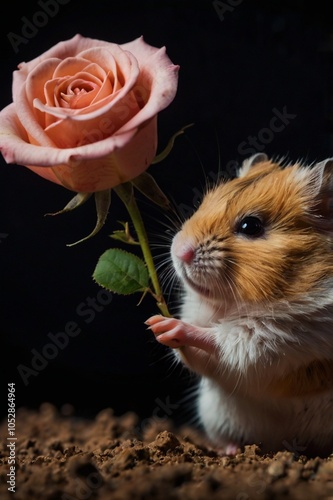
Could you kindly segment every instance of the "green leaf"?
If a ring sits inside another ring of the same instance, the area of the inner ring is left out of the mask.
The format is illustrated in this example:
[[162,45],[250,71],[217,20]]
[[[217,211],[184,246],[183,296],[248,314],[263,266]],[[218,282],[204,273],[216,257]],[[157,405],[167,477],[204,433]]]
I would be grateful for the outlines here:
[[147,172],[142,172],[139,176],[135,178],[131,181],[134,186],[144,195],[153,202],[165,209],[170,209],[171,204],[167,197],[160,188],[154,178]]
[[193,123],[190,124],[183,127],[172,136],[164,150],[160,153],[153,159],[152,164],[155,164],[165,159],[171,151],[173,147],[176,137],[184,133],[186,129],[194,125]]
[[116,230],[109,236],[112,238],[119,241],[133,245],[141,245],[138,241],[134,239],[129,230],[129,226],[128,222],[117,221],[125,228],[122,230]]
[[92,193],[77,193],[67,204],[63,209],[53,213],[48,213],[44,215],[47,216],[53,216],[68,212],[73,210],[77,208],[86,202],[92,195]]
[[127,295],[141,291],[145,292],[148,288],[149,282],[149,275],[144,261],[135,255],[120,249],[110,249],[104,252],[99,259],[93,274],[93,279],[101,286],[117,294]]
[[111,188],[106,190],[97,192],[94,193],[96,210],[97,214],[97,218],[95,227],[91,233],[85,237],[73,243],[66,245],[69,247],[76,245],[85,241],[91,238],[97,234],[102,228],[106,221],[110,206],[111,202]]

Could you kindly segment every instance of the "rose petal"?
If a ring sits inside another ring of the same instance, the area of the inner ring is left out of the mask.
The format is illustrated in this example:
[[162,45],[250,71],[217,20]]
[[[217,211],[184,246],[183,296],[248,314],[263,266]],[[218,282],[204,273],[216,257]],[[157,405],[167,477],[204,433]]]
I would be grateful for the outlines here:
[[79,146],[90,143],[95,143],[117,133],[117,132],[127,120],[131,120],[140,110],[133,93],[128,92],[122,100],[116,101],[113,107],[109,111],[86,122],[59,119],[50,125],[46,130],[48,136],[57,147],[66,148],[70,148]]
[[7,163],[15,163],[20,165],[48,167],[60,164],[68,164],[71,160],[84,159],[93,159],[110,154],[116,149],[121,148],[129,142],[136,132],[136,129],[123,134],[113,136],[99,142],[96,149],[96,144],[90,143],[76,148],[60,149],[56,147],[51,147],[36,145],[29,143],[29,138],[24,128],[17,117],[15,105],[12,103],[1,111],[0,132],[1,152]]
[[25,80],[22,79],[19,71],[14,71],[13,76],[13,100],[15,101],[20,98],[21,92],[25,92],[30,103],[34,98],[45,99],[44,92],[44,86],[40,84],[41,80],[47,82],[53,78],[53,74],[55,69],[59,63],[59,59],[51,59],[46,61],[40,65],[40,70],[39,75],[33,72],[27,76]]
[[86,72],[102,80],[106,77],[107,71],[99,65],[94,62],[85,58],[80,53],[80,57],[70,57],[65,60],[60,62],[55,69],[54,73],[52,78],[58,78],[67,77],[70,75],[74,75],[81,72]]
[[135,115],[133,119],[125,124],[119,131],[120,133],[138,125],[151,117],[168,106],[174,98],[177,91],[179,66],[173,64],[167,55],[165,47],[158,49],[154,52],[145,43],[142,37],[128,45],[130,49],[140,61],[140,77],[138,80],[138,84],[134,90],[143,94],[143,100],[148,92],[150,84],[149,99],[147,103],[139,113]]
[[77,109],[74,110],[65,108],[60,108],[53,106],[48,106],[39,99],[35,99],[33,103],[35,108],[46,113],[48,113],[58,118],[64,118],[76,121],[86,121],[101,116],[102,113],[106,113],[119,101],[126,96],[126,95],[134,86],[138,78],[140,71],[137,61],[131,54],[127,54],[130,61],[129,67],[127,69],[129,73],[123,87],[117,92],[107,97],[104,102],[99,101],[89,106],[88,111]]
[[155,116],[146,126],[140,129],[127,145],[120,148],[115,148],[111,154],[95,158],[93,162],[77,155],[72,156],[70,165],[61,165],[57,166],[52,169],[62,185],[77,192],[95,192],[114,187],[139,175],[143,169],[143,164],[147,169],[156,153],[157,143],[157,117]]
[[34,68],[42,62],[49,59],[56,58],[64,60],[70,57],[74,57],[83,51],[94,46],[104,46],[110,43],[81,36],[79,33],[72,37],[72,38],[58,43],[37,57],[27,62],[22,62],[17,66],[22,74],[24,81]]

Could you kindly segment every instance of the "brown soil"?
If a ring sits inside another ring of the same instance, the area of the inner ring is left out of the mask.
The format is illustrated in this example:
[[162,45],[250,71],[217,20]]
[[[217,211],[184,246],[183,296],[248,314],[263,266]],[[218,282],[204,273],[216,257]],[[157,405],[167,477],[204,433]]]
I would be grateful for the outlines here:
[[142,436],[137,415],[129,413],[117,418],[110,409],[103,410],[93,419],[77,418],[71,407],[65,406],[60,412],[52,405],[45,403],[37,410],[20,409],[16,416],[16,430],[17,440],[12,451],[16,458],[15,481],[15,493],[8,491],[9,470],[7,420],[1,424],[0,499],[31,500],[83,500],[110,499],[114,500],[135,499],[194,499],[198,500],[217,499],[247,500],[254,499],[333,499],[333,454],[326,458],[309,458],[290,451],[280,452],[270,456],[261,454],[258,446],[248,446],[234,457],[221,456],[209,446],[198,432],[190,428],[174,429],[172,422],[151,420],[150,426],[146,426]]

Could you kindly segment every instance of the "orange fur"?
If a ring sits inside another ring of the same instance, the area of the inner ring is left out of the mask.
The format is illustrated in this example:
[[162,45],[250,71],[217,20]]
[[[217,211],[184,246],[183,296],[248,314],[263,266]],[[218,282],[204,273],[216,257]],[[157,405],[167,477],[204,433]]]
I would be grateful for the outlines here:
[[317,395],[328,390],[332,390],[333,384],[333,360],[324,360],[322,361],[314,361],[291,372],[285,376],[276,380],[269,384],[268,389],[271,395],[275,397],[296,397],[313,395]]
[[[234,285],[233,290],[239,301],[258,303],[281,300],[296,301],[305,295],[321,290],[323,277],[333,276],[333,262],[332,241],[316,227],[318,221],[316,189],[314,181],[298,174],[304,167],[297,165],[283,168],[278,164],[268,161],[253,166],[246,175],[218,186],[206,194],[201,205],[195,214],[184,224],[182,231],[184,239],[191,237],[198,244],[211,241],[212,236],[222,239],[218,244],[223,256],[223,266],[221,270],[221,279],[226,276]],[[235,234],[235,228],[240,218],[249,215],[259,215],[264,220],[266,232],[264,237],[253,240]]]

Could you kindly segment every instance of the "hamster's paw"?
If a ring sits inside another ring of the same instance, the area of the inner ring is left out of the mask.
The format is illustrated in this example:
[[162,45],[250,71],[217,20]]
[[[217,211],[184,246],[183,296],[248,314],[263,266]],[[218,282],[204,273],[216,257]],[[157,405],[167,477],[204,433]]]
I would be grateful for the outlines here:
[[221,452],[222,455],[233,456],[240,452],[241,451],[240,447],[236,444],[231,442],[226,445]]
[[196,347],[212,354],[215,350],[214,336],[213,336],[210,328],[204,328],[198,327],[175,318],[167,318],[160,315],[156,315],[149,318],[145,323],[155,335],[157,340],[164,345],[174,348],[182,347],[186,345]]
[[218,456],[224,457],[227,456],[234,456],[240,453],[242,453],[242,448],[238,443],[230,441],[231,442],[226,442],[225,444],[216,446],[216,444],[212,443],[212,448]]
[[151,317],[145,322],[148,326],[151,331],[155,334],[157,340],[161,343],[167,346],[175,348],[180,347],[183,343],[188,331],[191,326],[175,318],[167,318],[160,315],[156,315]]

